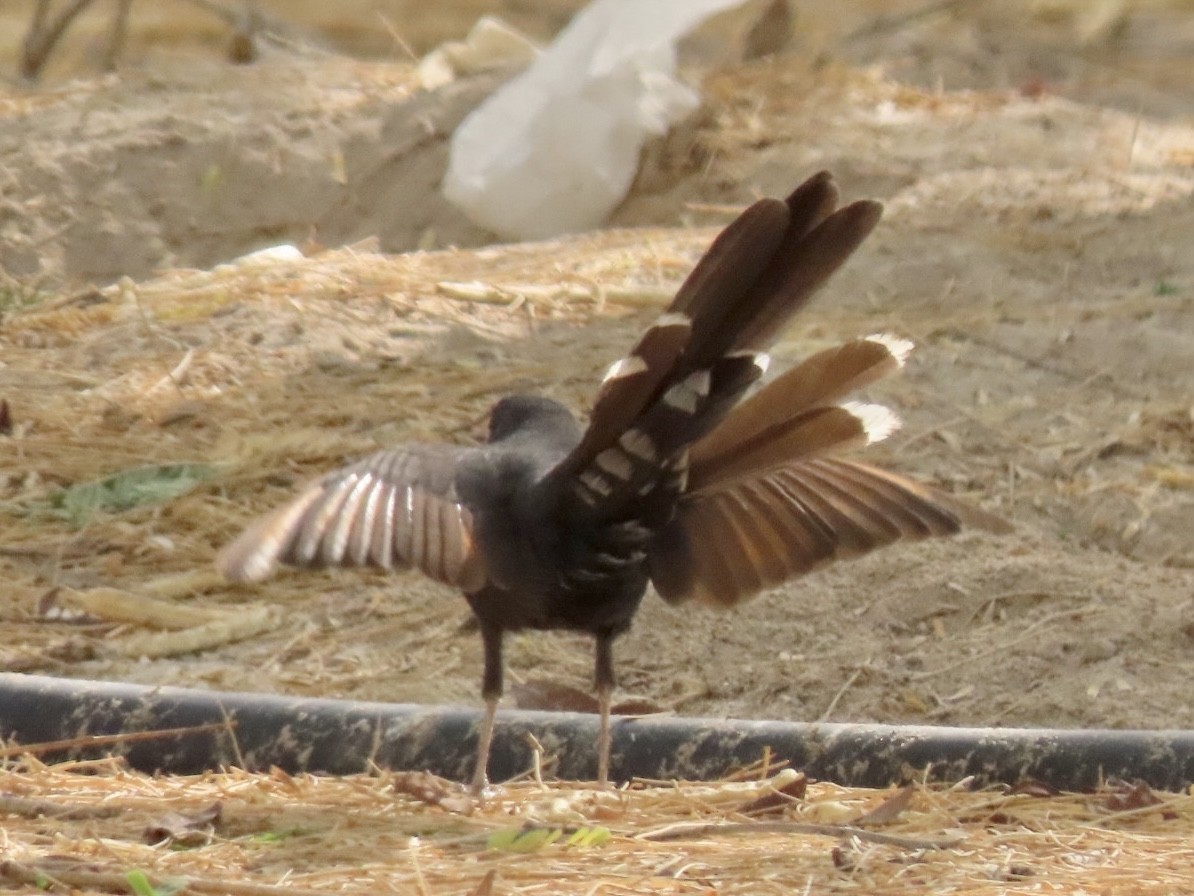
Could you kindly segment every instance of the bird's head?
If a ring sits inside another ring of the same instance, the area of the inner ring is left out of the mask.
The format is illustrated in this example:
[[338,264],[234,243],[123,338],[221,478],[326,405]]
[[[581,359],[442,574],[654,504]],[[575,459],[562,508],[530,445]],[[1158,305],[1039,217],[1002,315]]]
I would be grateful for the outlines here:
[[576,428],[576,421],[569,409],[558,402],[542,396],[523,394],[515,394],[501,399],[490,410],[488,442],[492,443],[507,439],[514,435],[524,433],[540,433],[546,437],[562,431],[572,433]]

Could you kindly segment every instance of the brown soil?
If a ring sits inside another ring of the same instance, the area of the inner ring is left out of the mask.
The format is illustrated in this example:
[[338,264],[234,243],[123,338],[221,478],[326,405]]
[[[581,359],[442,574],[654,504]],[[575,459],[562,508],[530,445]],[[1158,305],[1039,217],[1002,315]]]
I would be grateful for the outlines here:
[[[1175,3],[1112,4],[1123,16],[1107,25],[1057,3],[1001,6],[998,19],[959,3],[931,17],[872,24],[860,3],[853,23],[802,4],[804,32],[786,54],[729,67],[707,81],[703,115],[651,153],[651,172],[614,218],[619,231],[534,246],[383,256],[370,247],[318,252],[375,235],[387,251],[483,241],[435,192],[451,128],[493,83],[464,81],[434,95],[417,92],[407,63],[288,52],[239,69],[192,48],[188,57],[152,55],[116,75],[0,94],[1,267],[0,395],[11,403],[16,434],[0,440],[0,615],[11,634],[0,653],[5,668],[63,675],[401,701],[476,701],[481,655],[462,600],[413,576],[309,573],[245,591],[206,582],[178,598],[198,607],[279,606],[264,632],[195,652],[138,658],[135,626],[100,622],[74,627],[39,616],[38,601],[54,588],[143,590],[169,575],[208,568],[213,554],[251,515],[283,500],[297,482],[377,444],[412,438],[466,439],[486,406],[507,388],[538,388],[583,408],[602,367],[621,353],[730,213],[717,207],[784,190],[819,167],[834,169],[847,195],[883,198],[889,211],[876,236],[793,329],[778,354],[792,360],[833,341],[883,330],[914,338],[919,348],[905,375],[873,392],[904,415],[906,426],[875,458],[969,496],[1015,521],[1016,533],[897,547],[792,584],[726,615],[665,606],[653,596],[618,651],[623,689],[685,714],[977,725],[1194,727],[1188,684],[1194,664],[1194,163],[1189,19]],[[167,504],[93,516],[80,530],[44,509],[58,489],[142,464],[182,460],[218,463],[217,476]],[[510,639],[512,676],[586,684],[591,658],[583,638],[534,634]],[[154,275],[167,266],[206,268],[282,241],[303,244],[309,259]],[[489,284],[470,302],[459,283]]]

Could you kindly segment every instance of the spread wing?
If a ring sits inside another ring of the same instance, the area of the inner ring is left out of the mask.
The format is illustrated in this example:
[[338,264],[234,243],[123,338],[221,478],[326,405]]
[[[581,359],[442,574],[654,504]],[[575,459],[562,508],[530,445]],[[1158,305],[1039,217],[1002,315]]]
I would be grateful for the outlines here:
[[675,515],[654,540],[649,555],[651,577],[660,595],[673,602],[691,599],[727,606],[836,560],[849,559],[903,539],[918,539],[954,534],[963,524],[1003,533],[1010,529],[1002,519],[907,477],[835,456],[883,439],[898,427],[898,418],[883,406],[854,402],[836,403],[850,392],[899,369],[912,346],[909,342],[880,334],[817,353],[780,376],[730,412],[720,426],[691,448],[688,490],[679,500]]
[[217,566],[227,578],[238,581],[257,581],[267,577],[281,564],[305,567],[340,566],[373,566],[386,569],[412,567],[433,578],[471,593],[485,585],[485,567],[473,541],[473,516],[456,495],[455,480],[460,461],[479,449],[445,445],[411,445],[381,451],[311,484],[292,501],[255,522],[218,555]]
[[828,457],[812,457],[778,467],[761,476],[737,480],[725,488],[699,492],[683,498],[675,517],[653,544],[650,556],[651,576],[657,591],[671,603],[690,599],[726,607],[834,561],[853,558],[902,539],[912,540],[954,534],[965,524],[1003,533],[1009,529],[1003,520],[906,477],[852,461]]

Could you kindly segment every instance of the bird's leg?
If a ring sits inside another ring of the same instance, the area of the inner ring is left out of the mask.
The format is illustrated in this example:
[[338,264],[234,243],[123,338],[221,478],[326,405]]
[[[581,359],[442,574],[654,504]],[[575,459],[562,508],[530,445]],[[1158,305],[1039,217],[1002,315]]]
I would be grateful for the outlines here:
[[601,632],[596,635],[595,653],[595,684],[600,716],[598,755],[597,787],[604,790],[608,783],[611,746],[610,716],[611,700],[615,682],[612,651],[613,635],[607,632]]
[[470,789],[474,797],[480,797],[488,783],[487,772],[488,759],[493,737],[497,709],[503,690],[502,629],[482,620],[480,626],[484,652],[484,669],[482,685],[482,696],[485,702],[485,712],[479,733],[478,750],[474,774]]
[[487,764],[495,723],[497,707],[501,696],[485,697],[485,712],[479,735],[478,750],[475,768],[470,790],[473,796],[480,797],[483,793],[488,783],[487,772]]

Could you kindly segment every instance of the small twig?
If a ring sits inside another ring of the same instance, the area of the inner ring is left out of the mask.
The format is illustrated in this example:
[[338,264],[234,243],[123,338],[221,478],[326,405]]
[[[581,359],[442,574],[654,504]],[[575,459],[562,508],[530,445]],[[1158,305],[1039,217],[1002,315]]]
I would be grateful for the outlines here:
[[405,53],[411,62],[417,63],[420,58],[410,45],[403,37],[400,32],[389,17],[379,10],[376,14],[383,26],[397,46]]
[[136,732],[131,732],[109,735],[89,735],[73,738],[0,748],[0,759],[29,754],[37,754],[79,748],[90,748],[108,746],[131,742],[186,736],[235,728],[236,723],[231,720],[185,727]]
[[20,72],[23,78],[34,81],[39,77],[54,47],[58,42],[71,22],[90,4],[93,0],[74,0],[54,19],[48,23],[50,0],[39,0],[35,8],[32,22],[23,43]]
[[1071,617],[1079,611],[1073,609],[1057,611],[1047,615],[1028,626],[1016,637],[983,651],[937,668],[916,673],[909,676],[909,681],[920,681],[934,677],[961,667],[967,666],[985,658],[1005,652],[1011,647],[1035,635],[1039,629],[1066,617]]
[[[72,888],[116,892],[136,892],[126,873],[121,871],[102,871],[86,870],[74,864],[49,860],[31,866],[9,860],[0,862],[0,877],[42,888],[46,882],[67,889]],[[186,875],[184,891],[191,892],[227,894],[231,896],[324,896],[328,891],[294,887],[289,885],[276,886]],[[149,881],[156,891],[163,892],[164,878]]]
[[223,701],[219,701],[219,707],[223,721],[223,728],[228,734],[237,764],[242,769],[248,768],[236,734],[236,723],[225,707]]
[[845,693],[850,689],[860,676],[867,664],[863,664],[855,668],[847,680],[835,694],[824,711],[818,719],[819,722],[826,722],[832,714],[836,708],[838,703]]
[[244,614],[242,610],[230,610],[226,608],[205,608],[107,587],[99,587],[82,591],[66,588],[60,589],[55,596],[56,602],[67,609],[81,612],[108,622],[126,623],[166,630],[183,630],[228,618],[235,613]]
[[679,823],[641,834],[637,839],[656,841],[668,841],[719,835],[778,833],[822,835],[838,838],[851,838],[909,849],[949,849],[960,844],[965,839],[960,837],[935,840],[909,837],[879,832],[851,826],[799,822],[761,821],[745,823]]
[[532,766],[531,771],[532,777],[540,789],[545,789],[543,778],[543,763],[544,749],[541,742],[530,732],[526,732],[525,737],[532,751]]
[[173,385],[178,391],[182,392],[186,376],[192,364],[195,354],[195,347],[189,347],[179,362],[158,381],[147,389],[145,394],[150,394],[167,385]]
[[968,4],[971,0],[935,0],[906,13],[880,16],[846,35],[842,40],[843,45],[861,39],[898,31],[918,21]]
[[[367,773],[374,776],[381,776],[383,772],[380,764],[377,760],[383,743],[383,723],[380,715],[375,718],[372,728],[370,751],[366,761],[365,768]],[[236,749],[239,755],[239,744]],[[245,767],[242,762],[241,768]]]
[[111,71],[115,69],[117,61],[122,53],[127,36],[129,14],[132,4],[132,0],[117,0],[117,8],[113,20],[112,29],[103,65],[106,70]]
[[114,806],[64,806],[43,800],[38,800],[7,794],[0,794],[0,814],[10,815],[35,819],[41,817],[65,820],[76,819],[106,818],[121,814],[124,810]]
[[203,651],[250,638],[277,626],[277,616],[269,606],[258,606],[238,612],[222,611],[219,616],[204,623],[183,629],[157,632],[137,632],[112,642],[112,649],[126,656],[156,658]]
[[[782,772],[790,766],[789,760],[775,757],[769,745],[765,745],[761,759],[747,766],[728,773],[722,780],[727,783],[766,781],[773,776]],[[775,780],[771,780],[772,785],[776,787]]]
[[517,293],[501,287],[479,281],[460,282],[442,281],[436,284],[436,290],[439,295],[447,299],[488,304],[507,306],[518,298]]
[[42,30],[44,23],[49,11],[49,0],[38,0],[34,8],[29,30],[26,40],[29,41],[29,36]]
[[1050,596],[1040,588],[1026,590],[1022,589],[1002,592],[986,597],[976,608],[964,622],[963,625],[970,625],[981,615],[986,614],[1000,602],[1027,598],[1046,599]]
[[411,838],[409,851],[417,888],[420,896],[431,896],[431,892],[421,867],[418,854],[419,846],[419,842],[418,838]]

